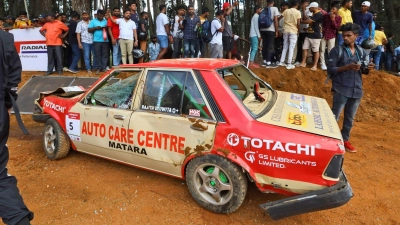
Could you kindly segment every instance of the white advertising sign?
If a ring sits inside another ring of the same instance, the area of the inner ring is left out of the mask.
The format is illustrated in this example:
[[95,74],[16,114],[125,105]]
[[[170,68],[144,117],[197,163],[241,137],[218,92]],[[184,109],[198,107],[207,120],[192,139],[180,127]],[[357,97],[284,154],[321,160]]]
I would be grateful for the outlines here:
[[27,29],[14,29],[9,31],[14,35],[14,41],[16,48],[21,60],[22,66],[22,71],[47,71],[47,50],[45,38],[39,32],[40,28],[31,28]]

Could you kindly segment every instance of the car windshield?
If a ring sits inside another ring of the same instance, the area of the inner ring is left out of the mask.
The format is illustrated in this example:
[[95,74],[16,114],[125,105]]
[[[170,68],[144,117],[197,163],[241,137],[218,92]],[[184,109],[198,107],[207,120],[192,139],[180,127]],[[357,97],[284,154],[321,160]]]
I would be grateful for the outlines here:
[[228,85],[234,94],[241,100],[248,111],[252,115],[257,118],[267,113],[274,103],[276,99],[276,95],[275,92],[269,84],[262,80],[255,74],[242,65],[235,65],[237,66],[225,68],[217,70],[220,75]]

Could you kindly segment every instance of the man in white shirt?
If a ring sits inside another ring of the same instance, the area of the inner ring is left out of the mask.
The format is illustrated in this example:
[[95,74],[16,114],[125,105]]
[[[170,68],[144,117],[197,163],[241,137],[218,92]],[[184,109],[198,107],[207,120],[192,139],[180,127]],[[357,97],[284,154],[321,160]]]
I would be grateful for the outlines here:
[[224,30],[224,24],[225,22],[224,11],[222,10],[216,12],[216,16],[211,23],[211,34],[213,34],[213,37],[210,43],[210,58],[223,58],[223,48],[222,33]]
[[[79,48],[83,50],[84,58],[86,69],[90,74],[91,72],[91,67],[92,69],[90,54],[94,55],[93,44],[93,34],[88,32],[88,27],[90,22],[89,18],[89,14],[85,11],[83,12],[82,13],[82,21],[79,22],[77,26],[76,31],[78,43]],[[94,66],[92,67],[96,68],[95,63],[94,61]]]
[[256,64],[254,64],[254,60],[259,47],[259,43],[261,40],[261,36],[258,23],[259,15],[261,12],[261,7],[257,5],[256,5],[254,9],[254,14],[251,20],[250,35],[249,35],[251,43],[250,63],[250,66],[254,67],[258,67],[258,65]]
[[278,66],[274,63],[271,63],[273,55],[274,49],[274,45],[275,37],[278,37],[279,32],[278,27],[278,18],[280,15],[279,9],[276,7],[274,7],[274,0],[267,0],[267,7],[263,9],[266,10],[270,10],[270,14],[271,16],[272,22],[271,26],[267,27],[259,27],[261,34],[261,35],[263,42],[262,54],[263,56],[263,63],[266,68],[275,68]]
[[136,23],[130,19],[131,15],[129,14],[131,13],[129,9],[125,9],[124,12],[124,17],[119,19],[114,19],[110,13],[109,17],[112,22],[118,24],[120,29],[119,42],[121,50],[122,58],[122,62],[123,64],[127,64],[127,55],[129,59],[129,60],[132,64],[134,63],[133,58],[132,52],[133,50],[133,46],[138,46],[138,41],[136,29]]
[[168,45],[169,41],[172,42],[172,36],[170,32],[169,21],[169,20],[166,14],[166,6],[167,5],[163,4],[159,6],[160,14],[157,16],[156,21],[156,30],[157,38],[161,47],[161,50],[157,58],[157,60],[162,59],[167,52],[168,48]]

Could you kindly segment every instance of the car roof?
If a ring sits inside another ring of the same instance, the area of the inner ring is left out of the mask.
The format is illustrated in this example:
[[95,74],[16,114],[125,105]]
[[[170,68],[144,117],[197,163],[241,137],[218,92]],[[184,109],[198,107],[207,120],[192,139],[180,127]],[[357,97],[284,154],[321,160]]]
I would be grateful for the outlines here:
[[158,60],[150,62],[137,64],[129,64],[118,66],[121,68],[154,68],[154,67],[158,68],[162,67],[167,68],[194,69],[201,70],[213,70],[221,68],[224,68],[236,65],[240,62],[236,60],[221,59],[201,58],[187,58],[185,59],[170,59]]

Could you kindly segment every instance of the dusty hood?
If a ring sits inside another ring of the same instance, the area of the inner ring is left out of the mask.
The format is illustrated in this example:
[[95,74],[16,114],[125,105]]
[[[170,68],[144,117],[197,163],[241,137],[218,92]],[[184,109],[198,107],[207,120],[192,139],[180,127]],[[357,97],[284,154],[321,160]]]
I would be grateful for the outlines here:
[[337,139],[343,139],[340,130],[332,112],[331,109],[325,99],[304,95],[277,91],[278,97],[276,102],[272,109],[265,115],[257,120],[261,122],[307,132],[325,136]]

